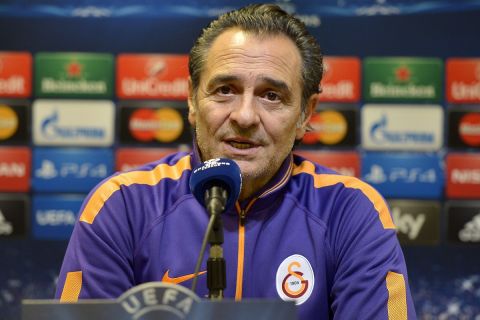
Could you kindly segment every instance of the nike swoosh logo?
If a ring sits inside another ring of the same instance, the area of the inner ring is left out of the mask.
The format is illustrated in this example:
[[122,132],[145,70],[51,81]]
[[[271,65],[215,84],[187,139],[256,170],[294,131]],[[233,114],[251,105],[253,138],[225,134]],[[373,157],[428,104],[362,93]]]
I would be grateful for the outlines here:
[[[196,276],[193,274],[188,274],[183,276],[175,277],[170,277],[169,274],[169,270],[167,270],[163,276],[161,281],[164,282],[170,283],[177,284],[187,281],[194,278]],[[200,275],[207,273],[206,272],[206,271],[202,271],[197,274]]]

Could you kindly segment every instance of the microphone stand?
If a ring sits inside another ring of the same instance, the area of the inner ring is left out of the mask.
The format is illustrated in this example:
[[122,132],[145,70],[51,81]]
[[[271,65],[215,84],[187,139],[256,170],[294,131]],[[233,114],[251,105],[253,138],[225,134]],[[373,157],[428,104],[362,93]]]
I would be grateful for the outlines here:
[[226,286],[226,265],[223,256],[223,250],[222,245],[224,240],[223,233],[223,223],[221,217],[221,213],[225,210],[225,206],[227,197],[227,192],[224,188],[214,187],[205,192],[205,198],[210,200],[206,201],[208,212],[214,220],[212,230],[208,236],[208,240],[211,246],[210,249],[210,254],[207,263],[207,286],[209,290],[209,299],[214,300],[222,300]]

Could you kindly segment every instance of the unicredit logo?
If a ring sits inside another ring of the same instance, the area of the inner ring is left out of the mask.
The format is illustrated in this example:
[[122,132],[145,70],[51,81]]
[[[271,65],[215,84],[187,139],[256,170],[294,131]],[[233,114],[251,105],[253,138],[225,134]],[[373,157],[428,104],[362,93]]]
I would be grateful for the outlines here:
[[72,127],[62,126],[58,123],[59,121],[59,115],[57,110],[55,110],[52,115],[47,117],[42,121],[41,126],[41,132],[43,136],[47,139],[64,138],[68,138],[72,139],[79,138],[100,139],[104,139],[106,134],[104,129],[96,127],[90,127],[84,126],[80,127]]
[[388,120],[386,115],[382,115],[380,119],[371,126],[370,132],[370,136],[373,141],[378,144],[402,144],[406,143],[425,144],[429,145],[433,143],[435,138],[432,133],[424,132],[418,132],[408,131],[404,132],[389,130],[388,127]]

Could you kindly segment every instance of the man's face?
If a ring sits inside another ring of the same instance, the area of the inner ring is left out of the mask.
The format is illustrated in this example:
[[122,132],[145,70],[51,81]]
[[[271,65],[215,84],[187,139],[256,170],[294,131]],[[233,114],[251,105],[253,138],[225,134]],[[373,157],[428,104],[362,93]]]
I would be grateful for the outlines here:
[[301,139],[305,132],[304,128],[314,104],[310,102],[307,111],[307,117],[302,116],[301,107],[302,90],[301,85],[301,57],[294,43],[284,35],[260,37],[237,29],[229,29],[216,38],[208,53],[196,96],[190,91],[189,104],[189,121],[195,128],[197,141],[203,161],[213,158],[223,157],[235,160],[241,169],[243,180],[242,198],[248,197],[271,179],[291,150],[295,139]]

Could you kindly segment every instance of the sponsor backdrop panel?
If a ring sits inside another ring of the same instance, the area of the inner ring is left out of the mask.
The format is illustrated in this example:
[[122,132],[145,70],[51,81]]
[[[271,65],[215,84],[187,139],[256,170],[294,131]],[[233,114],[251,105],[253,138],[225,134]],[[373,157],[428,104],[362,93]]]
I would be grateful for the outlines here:
[[73,227],[85,196],[86,195],[64,194],[49,195],[35,194],[32,199],[32,233],[35,239],[68,240],[73,230]]
[[400,57],[366,57],[364,61],[364,99],[368,102],[440,102],[442,96],[443,60],[436,58]]
[[447,221],[447,233],[448,241],[454,244],[459,244],[480,245],[480,201],[450,201],[446,203]]
[[0,100],[0,145],[11,145],[30,144],[30,102],[23,100]]
[[311,131],[307,132],[303,138],[301,148],[310,149],[317,149],[321,147],[348,148],[354,148],[358,143],[358,125],[359,107],[355,104],[327,104],[320,102],[311,118],[309,123]]
[[402,245],[437,245],[440,243],[441,209],[441,203],[437,201],[411,200],[399,199],[388,199],[388,203],[394,222],[396,226],[399,240]]
[[361,60],[357,57],[347,57],[325,56],[324,59],[324,72],[321,84],[321,93],[319,96],[319,101],[324,102],[340,102],[355,103],[360,101],[361,89]]
[[33,144],[43,146],[95,146],[104,147],[111,146],[114,142],[114,133],[115,107],[112,101],[102,100],[57,100],[39,99],[34,101],[33,106],[32,124],[33,136]]
[[116,89],[118,98],[123,99],[149,99],[172,100],[186,100],[188,96],[188,79],[189,75],[188,68],[188,55],[146,54],[120,54],[117,58],[117,62]]
[[390,104],[365,104],[362,109],[362,121],[361,128],[362,146],[367,150],[400,150],[423,151],[437,151],[443,147],[444,133],[444,111],[440,105],[414,105],[410,104],[406,105]]
[[75,53],[71,52],[57,53],[42,52],[35,55],[35,96],[39,97],[74,98],[111,98],[113,95],[113,55],[106,53]]
[[186,102],[161,101],[139,102],[125,102],[120,102],[119,117],[119,143],[124,145],[161,146],[166,146],[173,147],[184,144],[190,145],[192,141],[191,129],[188,120],[188,107]]
[[33,153],[32,183],[34,191],[43,192],[79,192],[87,193],[98,183],[113,173],[113,163],[114,165],[113,152],[111,149],[63,148],[34,148]]
[[480,150],[480,105],[452,105],[448,107],[448,121],[446,125],[448,132],[448,148],[465,149],[471,149],[476,151]]
[[446,194],[447,198],[468,199],[480,199],[480,153],[449,153],[446,157]]
[[448,58],[446,61],[446,71],[445,90],[447,103],[471,103],[480,104],[480,58]]
[[0,192],[28,192],[30,188],[31,155],[31,149],[28,147],[0,147]]
[[0,97],[13,98],[27,98],[31,96],[32,80],[32,55],[28,52],[12,52],[0,51]]
[[0,239],[9,237],[22,238],[28,237],[28,229],[29,221],[28,216],[30,200],[27,194],[15,193],[17,194],[5,193],[0,193]]
[[362,179],[369,183],[379,191],[384,197],[397,198],[430,199],[439,199],[443,196],[444,179],[444,175],[442,167],[442,157],[436,154],[416,153],[395,153],[373,152],[367,152],[362,155]]

